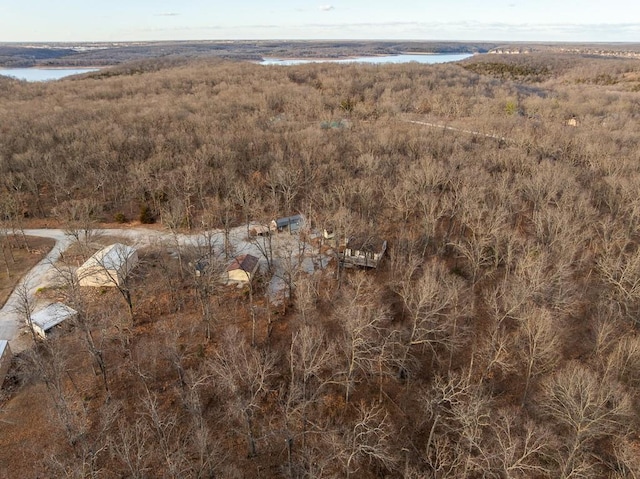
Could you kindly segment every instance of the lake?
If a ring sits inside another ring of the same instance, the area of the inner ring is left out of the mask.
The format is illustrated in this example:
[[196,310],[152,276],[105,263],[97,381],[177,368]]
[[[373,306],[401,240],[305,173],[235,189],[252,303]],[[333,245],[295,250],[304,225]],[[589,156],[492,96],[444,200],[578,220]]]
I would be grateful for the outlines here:
[[[265,58],[258,64],[265,65],[279,65],[284,66],[314,63],[356,63],[379,64],[393,64],[415,62],[425,64],[431,64],[453,62],[459,61],[472,56],[472,54],[401,54],[397,55],[375,56],[363,56],[350,58],[332,59],[309,59]],[[41,82],[58,80],[69,76],[100,70],[96,68],[16,68],[12,69],[0,68],[0,75],[7,76],[30,82]]]
[[6,69],[0,68],[0,75],[7,76],[30,82],[39,82],[57,80],[68,76],[90,72],[99,70],[96,68],[55,69],[37,68],[22,68]]
[[374,64],[405,63],[414,62],[426,64],[431,64],[452,62],[459,61],[472,56],[472,54],[401,54],[397,55],[373,56],[363,56],[351,58],[333,59],[293,59],[271,58],[265,58],[258,64],[265,65],[279,65],[286,66],[313,63],[322,63],[326,62],[335,63],[363,63]]

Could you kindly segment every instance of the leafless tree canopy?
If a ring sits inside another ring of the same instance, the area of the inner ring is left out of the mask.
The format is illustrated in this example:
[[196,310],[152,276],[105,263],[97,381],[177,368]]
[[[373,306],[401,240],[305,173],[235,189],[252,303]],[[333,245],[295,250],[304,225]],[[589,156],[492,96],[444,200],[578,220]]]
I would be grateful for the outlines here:
[[[73,279],[74,261],[55,263],[61,284],[36,294],[18,287],[20,320],[27,323],[38,299],[66,300],[79,314],[73,326],[44,343],[36,338],[15,358],[0,396],[0,473],[10,477],[441,478],[639,478],[640,294],[640,209],[639,116],[640,64],[633,60],[533,53],[470,59],[462,65],[308,65],[284,68],[223,61],[148,62],[54,83],[30,84],[0,79],[0,240],[6,270],[28,227],[59,226],[78,241],[80,256],[90,254],[97,225],[153,223],[170,239],[139,249],[140,265],[120,288],[83,288]],[[377,269],[337,269],[336,258],[344,240],[363,233],[385,239],[389,246]],[[219,280],[232,257],[237,234],[260,251],[261,271],[245,288],[223,285]],[[252,237],[249,226],[300,213],[309,220],[299,242],[287,242],[288,233]],[[274,274],[287,292],[282,302],[273,305],[267,286]],[[197,235],[199,241],[185,247],[183,233]],[[323,228],[334,232],[334,240],[322,237]]]

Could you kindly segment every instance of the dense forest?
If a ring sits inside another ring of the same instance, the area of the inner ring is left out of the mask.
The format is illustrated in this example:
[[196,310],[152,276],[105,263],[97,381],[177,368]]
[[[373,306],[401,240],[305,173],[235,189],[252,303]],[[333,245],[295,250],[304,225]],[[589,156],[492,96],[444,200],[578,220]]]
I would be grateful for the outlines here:
[[[246,289],[223,287],[213,274],[195,277],[188,260],[202,253],[165,245],[145,249],[130,287],[134,308],[128,308],[116,291],[80,289],[72,280],[44,293],[61,298],[81,312],[75,324],[63,334],[18,353],[0,395],[0,477],[263,478],[623,478],[640,476],[640,335],[639,163],[640,64],[637,60],[532,54],[476,56],[456,65],[398,65],[314,64],[286,67],[211,60],[154,60],[127,64],[62,81],[32,84],[0,77],[0,221],[12,232],[36,225],[89,231],[99,225],[148,223],[175,232],[203,233],[302,212],[314,231],[330,227],[339,239],[362,233],[387,240],[386,257],[377,269],[339,271],[335,262],[311,275],[300,268],[288,271],[289,296],[285,304],[270,304],[260,285]],[[89,255],[81,243],[74,254]]]

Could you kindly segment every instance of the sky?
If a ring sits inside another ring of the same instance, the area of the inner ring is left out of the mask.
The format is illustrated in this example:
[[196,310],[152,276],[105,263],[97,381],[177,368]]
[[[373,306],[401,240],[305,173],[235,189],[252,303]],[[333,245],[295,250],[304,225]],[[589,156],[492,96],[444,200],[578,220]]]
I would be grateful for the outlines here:
[[524,41],[640,42],[640,0],[438,0],[224,0],[0,0],[0,42],[73,42],[106,41],[281,39],[378,39],[401,40]]

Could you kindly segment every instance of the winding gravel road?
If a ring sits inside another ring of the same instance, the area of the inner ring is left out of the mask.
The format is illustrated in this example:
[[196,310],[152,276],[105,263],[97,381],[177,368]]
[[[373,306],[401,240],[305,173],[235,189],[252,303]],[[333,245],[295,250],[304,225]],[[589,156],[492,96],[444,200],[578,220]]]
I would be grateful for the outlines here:
[[[23,232],[29,236],[33,236],[50,238],[55,240],[55,244],[51,251],[22,278],[6,302],[0,310],[0,339],[8,339],[13,352],[18,352],[24,348],[21,342],[16,342],[19,332],[25,329],[24,321],[16,310],[20,303],[19,290],[24,291],[25,285],[29,295],[34,301],[36,311],[42,306],[35,298],[35,294],[38,288],[50,282],[54,273],[53,264],[59,260],[61,255],[73,242],[73,238],[69,236],[62,229],[28,229]],[[144,228],[133,229],[94,230],[94,234],[108,234],[127,238],[148,243],[151,237],[161,238],[168,235]]]
[[[29,236],[44,237],[54,239],[56,243],[51,251],[20,280],[11,295],[0,310],[0,338],[9,340],[12,351],[17,353],[28,347],[29,342],[20,338],[20,331],[26,331],[24,320],[16,310],[20,303],[19,291],[24,291],[25,285],[36,311],[45,305],[37,300],[36,292],[40,287],[53,283],[55,272],[53,266],[75,239],[60,229],[28,229],[23,232]],[[161,243],[168,247],[204,245],[206,240],[202,233],[190,235],[179,234],[175,235],[165,231],[160,231],[144,228],[128,228],[124,229],[101,229],[91,230],[94,236],[113,236],[122,238],[132,245],[138,247],[143,247]],[[247,240],[248,227],[244,225],[231,229],[229,237],[234,255],[251,254],[259,258],[263,269],[267,262],[257,245]],[[276,297],[284,287],[282,277],[283,263],[274,261],[275,272],[268,287],[271,296]],[[290,241],[275,241],[274,250],[280,247],[293,251],[306,251],[309,255],[313,249],[309,246],[301,249],[297,237],[286,235]],[[221,248],[224,241],[223,231],[214,231],[207,236],[216,248]],[[316,266],[312,258],[304,256],[302,267],[306,272],[312,272]],[[326,267],[329,258],[325,256],[320,262],[320,267]],[[285,235],[277,235],[273,237],[285,239]],[[290,244],[293,239],[295,244]]]

